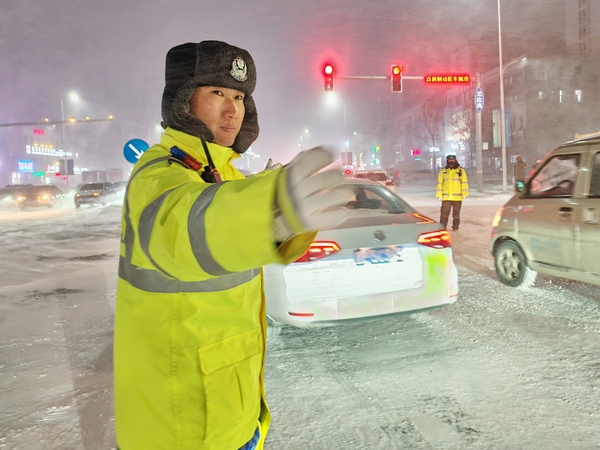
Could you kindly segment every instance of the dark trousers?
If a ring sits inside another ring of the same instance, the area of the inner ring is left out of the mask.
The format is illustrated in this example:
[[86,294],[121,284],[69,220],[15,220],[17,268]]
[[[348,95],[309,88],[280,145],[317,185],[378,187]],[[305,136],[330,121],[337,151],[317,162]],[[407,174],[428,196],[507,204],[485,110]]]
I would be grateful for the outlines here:
[[462,201],[455,201],[447,200],[442,202],[440,214],[440,222],[446,229],[451,209],[452,211],[452,230],[459,230],[460,220],[460,212],[462,205]]

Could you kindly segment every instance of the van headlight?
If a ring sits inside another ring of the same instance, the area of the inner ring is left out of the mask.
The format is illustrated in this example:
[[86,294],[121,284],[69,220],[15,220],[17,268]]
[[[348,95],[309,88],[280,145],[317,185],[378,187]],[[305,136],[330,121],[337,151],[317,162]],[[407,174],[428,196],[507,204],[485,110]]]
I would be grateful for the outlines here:
[[498,227],[502,217],[504,209],[504,207],[500,207],[502,208],[498,209],[493,219],[492,223],[492,227],[494,228]]

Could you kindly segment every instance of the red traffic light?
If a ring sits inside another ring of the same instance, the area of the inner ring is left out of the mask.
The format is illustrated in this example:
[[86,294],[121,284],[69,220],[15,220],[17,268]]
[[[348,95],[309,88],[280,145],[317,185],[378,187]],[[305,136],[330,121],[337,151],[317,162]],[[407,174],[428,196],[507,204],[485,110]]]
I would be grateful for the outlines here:
[[395,64],[391,66],[391,88],[392,92],[402,92],[402,65]]
[[323,69],[324,81],[324,87],[325,91],[333,91],[333,82],[334,66],[329,63],[324,65]]

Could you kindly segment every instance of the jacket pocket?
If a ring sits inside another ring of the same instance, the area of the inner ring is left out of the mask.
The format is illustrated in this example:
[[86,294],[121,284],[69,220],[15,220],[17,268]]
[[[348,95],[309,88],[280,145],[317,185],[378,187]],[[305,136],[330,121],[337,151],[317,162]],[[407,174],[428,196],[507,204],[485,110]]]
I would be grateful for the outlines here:
[[198,352],[200,368],[202,374],[206,413],[205,442],[231,442],[231,438],[235,440],[237,432],[255,425],[260,413],[261,390],[260,379],[263,351],[262,344],[262,338],[260,330],[251,330],[199,348]]

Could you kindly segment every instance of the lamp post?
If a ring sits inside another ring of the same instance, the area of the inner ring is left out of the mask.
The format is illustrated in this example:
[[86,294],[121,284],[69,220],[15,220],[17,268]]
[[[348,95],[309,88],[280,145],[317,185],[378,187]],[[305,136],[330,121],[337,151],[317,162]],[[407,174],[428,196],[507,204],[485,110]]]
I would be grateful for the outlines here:
[[345,146],[345,151],[348,152],[348,148],[349,144],[348,140],[347,129],[346,108],[344,100],[340,100],[342,101],[343,108],[344,126]]
[[[67,153],[66,147],[65,128],[65,124],[64,103],[61,97],[61,109],[62,131],[62,138],[63,156],[64,166],[66,185],[68,188],[69,184],[69,175]],[[72,92],[68,96],[73,100],[77,100],[78,96],[76,93]]]
[[[526,56],[522,56],[500,67],[500,133],[502,156],[503,187],[503,192],[507,192],[507,165],[506,142],[506,125],[504,93],[504,72],[510,65],[527,60]],[[501,49],[500,51],[500,64],[502,64]]]
[[503,192],[507,192],[507,164],[506,153],[505,130],[505,116],[504,93],[504,79],[503,75],[504,71],[503,63],[502,46],[501,19],[501,9],[500,0],[498,0],[498,30],[499,52],[500,97],[500,133],[502,156]]
[[63,165],[65,173],[66,184],[67,188],[69,186],[68,171],[68,167],[66,147],[65,132],[65,126],[64,107],[64,103],[61,97],[61,114],[62,126],[61,124],[62,130],[62,136],[63,158]]

